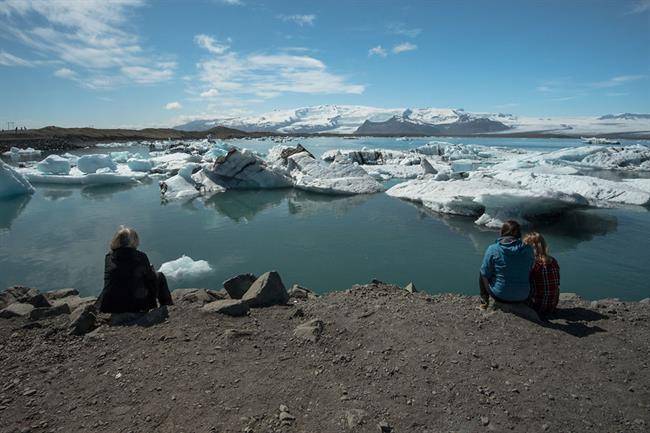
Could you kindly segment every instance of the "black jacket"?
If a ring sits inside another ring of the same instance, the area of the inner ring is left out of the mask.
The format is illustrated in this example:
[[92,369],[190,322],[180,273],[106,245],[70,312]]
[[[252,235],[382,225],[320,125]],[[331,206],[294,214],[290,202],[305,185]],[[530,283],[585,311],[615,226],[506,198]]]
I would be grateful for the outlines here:
[[145,311],[157,307],[156,300],[156,285],[157,277],[156,272],[151,265],[146,254],[132,248],[120,248],[107,253],[105,259],[104,287],[97,303],[99,310],[106,313],[138,312]]

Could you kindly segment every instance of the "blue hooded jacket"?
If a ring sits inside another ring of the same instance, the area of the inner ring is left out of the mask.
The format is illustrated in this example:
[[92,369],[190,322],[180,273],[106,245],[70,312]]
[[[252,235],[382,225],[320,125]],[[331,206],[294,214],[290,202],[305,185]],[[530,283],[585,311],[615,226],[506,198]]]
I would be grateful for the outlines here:
[[534,262],[534,253],[531,247],[522,243],[521,239],[512,237],[501,237],[495,243],[490,245],[486,250],[480,272],[490,283],[490,289],[495,296],[506,301],[524,301],[529,297],[530,289],[529,275]]

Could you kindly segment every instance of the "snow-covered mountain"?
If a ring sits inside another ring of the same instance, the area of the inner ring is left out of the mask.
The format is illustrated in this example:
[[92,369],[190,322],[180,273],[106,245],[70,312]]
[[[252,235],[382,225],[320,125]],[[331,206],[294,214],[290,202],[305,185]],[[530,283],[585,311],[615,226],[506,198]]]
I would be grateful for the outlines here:
[[457,135],[483,133],[513,133],[570,134],[574,135],[587,134],[630,133],[637,132],[650,133],[650,115],[625,113],[618,115],[607,115],[599,117],[556,117],[550,118],[520,117],[509,114],[495,113],[471,113],[462,109],[440,108],[384,108],[350,105],[320,105],[286,110],[277,110],[259,115],[195,120],[175,127],[175,129],[191,131],[203,131],[219,125],[250,132],[309,133],[408,134]]

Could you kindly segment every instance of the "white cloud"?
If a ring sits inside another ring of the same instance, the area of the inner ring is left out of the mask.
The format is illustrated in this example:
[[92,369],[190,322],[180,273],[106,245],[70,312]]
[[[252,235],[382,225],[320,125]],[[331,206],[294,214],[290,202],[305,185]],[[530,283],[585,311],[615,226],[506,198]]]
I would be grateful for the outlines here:
[[177,110],[182,108],[182,106],[179,102],[175,101],[174,102],[170,102],[165,105],[164,108],[168,110]]
[[77,74],[72,70],[68,68],[60,68],[53,73],[56,77],[68,79],[73,79],[77,78]]
[[392,23],[387,26],[389,33],[397,35],[405,36],[413,38],[417,37],[423,30],[419,28],[411,28],[407,27],[404,23]]
[[537,91],[544,92],[551,92],[553,91],[551,87],[550,86],[542,85],[536,88]]
[[5,66],[16,66],[29,67],[33,66],[32,62],[26,60],[7,52],[3,50],[0,50],[0,65]]
[[374,56],[374,55],[382,57],[386,57],[387,55],[387,51],[380,45],[376,45],[378,46],[373,47],[368,51],[368,55],[370,56]]
[[270,53],[241,54],[227,49],[222,53],[216,53],[197,42],[213,55],[197,63],[199,80],[204,84],[201,95],[221,94],[220,101],[250,95],[264,99],[272,98],[286,93],[325,94],[360,94],[365,90],[363,85],[349,83],[346,77],[330,72],[321,60],[305,55],[294,55],[286,53]]
[[393,54],[398,54],[403,52],[412,51],[417,49],[417,45],[407,42],[406,42],[399,44],[395,45],[392,49]]
[[219,0],[219,4],[220,3],[233,6],[242,6],[245,4],[240,0]]
[[[138,36],[131,31],[128,18],[133,9],[140,7],[144,4],[144,0],[117,0],[113,1],[97,0],[70,1],[30,0],[6,0],[0,3],[0,24],[6,37],[11,38],[30,48],[39,55],[48,59],[39,63],[57,63],[61,66],[75,67],[78,83],[89,88],[110,87],[132,83],[147,84],[168,80],[172,77],[175,66],[166,60],[152,54],[140,45]],[[140,74],[133,71],[148,72],[149,78],[143,79]]]
[[212,98],[218,95],[219,95],[219,91],[216,89],[212,88],[200,93],[200,96],[203,98]]
[[617,87],[626,84],[630,82],[637,81],[646,78],[646,75],[624,75],[620,76],[616,76],[604,81],[596,82],[592,83],[591,86],[597,88],[606,88]]
[[650,0],[637,0],[632,6],[626,13],[629,14],[636,14],[643,13],[647,11],[650,11]]
[[214,38],[208,35],[203,34],[199,34],[194,37],[195,43],[205,49],[214,54],[221,54],[229,49],[229,45],[220,43]]
[[311,14],[307,14],[303,15],[297,14],[292,15],[280,15],[277,17],[286,22],[293,22],[301,27],[306,25],[313,26],[317,15]]

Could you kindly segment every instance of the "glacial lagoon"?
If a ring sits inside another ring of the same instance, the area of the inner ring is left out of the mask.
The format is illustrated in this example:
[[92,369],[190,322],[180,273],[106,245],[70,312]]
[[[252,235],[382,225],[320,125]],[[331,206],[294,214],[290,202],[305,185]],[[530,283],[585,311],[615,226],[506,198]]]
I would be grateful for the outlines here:
[[[349,288],[352,284],[368,282],[373,278],[402,285],[412,281],[419,289],[434,293],[444,292],[475,293],[478,268],[485,248],[497,237],[496,232],[474,224],[475,218],[437,214],[419,205],[394,198],[383,193],[351,196],[330,196],[292,189],[233,191],[217,194],[206,200],[161,202],[157,179],[146,179],[139,184],[96,186],[37,185],[34,195],[0,200],[0,288],[20,284],[45,289],[76,287],[85,295],[97,294],[103,285],[103,263],[108,241],[119,223],[138,229],[142,241],[141,248],[156,266],[184,255],[209,262],[213,269],[211,273],[172,282],[172,286],[220,288],[222,281],[235,274],[246,272],[260,273],[273,269],[280,271],[286,285],[297,283],[321,292]],[[576,292],[590,299],[613,297],[629,300],[641,299],[650,295],[649,263],[650,259],[650,211],[645,207],[574,210],[556,221],[536,226],[547,236],[553,254],[561,264],[563,292]],[[426,143],[429,139],[400,140],[384,138],[364,138],[353,140],[338,138],[316,138],[296,140],[317,156],[330,149],[372,147],[404,150]],[[551,150],[581,145],[579,140],[540,139],[454,138],[443,141],[540,150]],[[269,140],[234,140],[232,144],[264,153],[275,143]],[[133,146],[125,150],[147,154],[147,147]],[[116,151],[120,148],[85,150],[79,153]],[[602,177],[621,176],[603,172]]]

